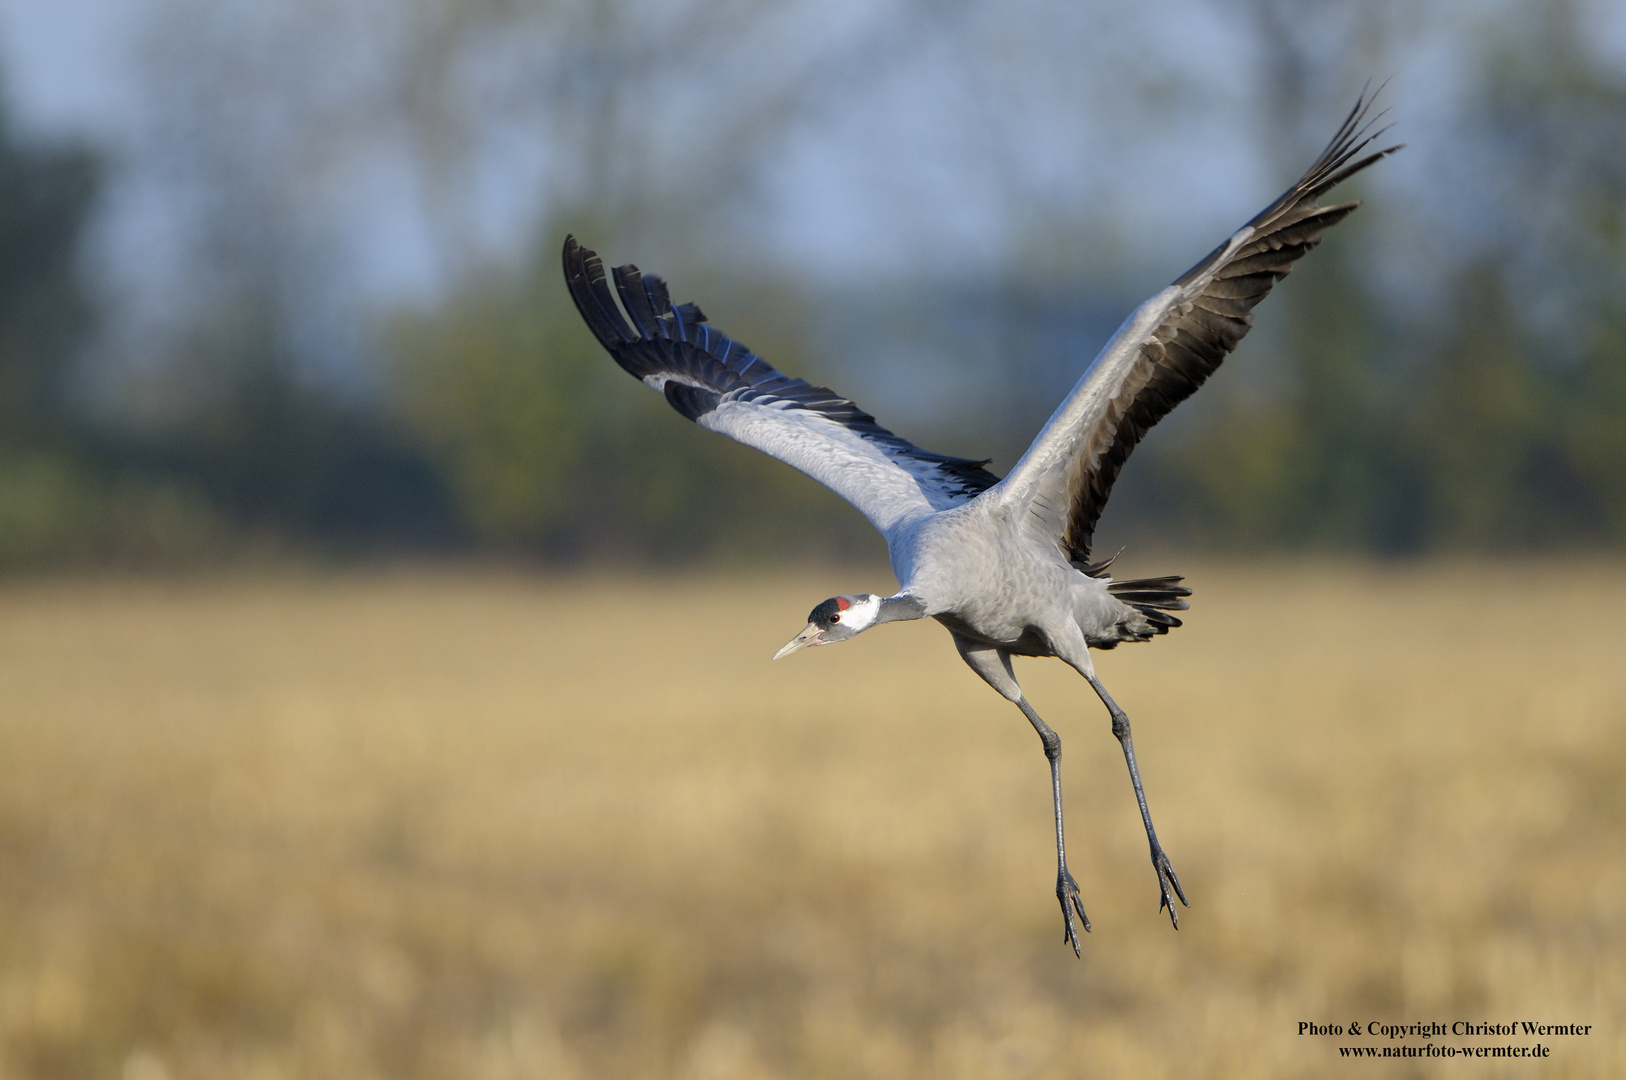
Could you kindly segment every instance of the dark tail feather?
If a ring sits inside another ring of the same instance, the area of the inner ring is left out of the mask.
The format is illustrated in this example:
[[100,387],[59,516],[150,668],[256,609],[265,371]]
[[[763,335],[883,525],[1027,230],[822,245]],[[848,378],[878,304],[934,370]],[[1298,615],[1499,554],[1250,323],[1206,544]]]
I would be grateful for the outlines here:
[[[1190,606],[1184,598],[1192,595],[1192,590],[1179,584],[1184,578],[1180,576],[1167,576],[1163,577],[1118,581],[1108,583],[1108,590],[1111,595],[1146,612],[1158,609],[1165,611],[1174,610],[1187,610]],[[1181,625],[1176,619],[1171,625]]]
[[1166,612],[1189,609],[1189,604],[1184,598],[1192,595],[1192,590],[1179,584],[1184,579],[1178,575],[1165,577],[1117,581],[1108,584],[1109,594],[1137,610],[1144,621],[1136,625],[1125,623],[1120,624],[1120,632],[1127,632],[1129,640],[1146,640],[1155,635],[1167,634],[1170,629],[1182,626],[1182,620]]

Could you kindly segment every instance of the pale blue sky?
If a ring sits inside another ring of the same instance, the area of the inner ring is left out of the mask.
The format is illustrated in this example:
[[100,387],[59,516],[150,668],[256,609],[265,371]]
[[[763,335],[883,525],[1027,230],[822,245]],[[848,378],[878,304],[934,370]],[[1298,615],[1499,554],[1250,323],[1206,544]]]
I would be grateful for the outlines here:
[[[912,269],[962,279],[998,269],[1048,231],[1078,256],[1074,267],[1132,290],[1157,286],[1208,249],[1284,186],[1368,75],[1393,78],[1385,96],[1409,150],[1368,180],[1376,219],[1428,221],[1428,229],[1396,229],[1386,269],[1397,297],[1415,303],[1428,289],[1416,276],[1445,247],[1473,242],[1475,177],[1451,144],[1461,88],[1490,38],[1536,9],[1506,0],[1442,0],[1402,7],[1404,32],[1373,62],[1352,40],[1363,6],[1327,4],[1307,49],[1322,98],[1304,105],[1305,132],[1275,141],[1261,123],[1265,86],[1255,32],[1234,0],[1145,0],[1138,4],[944,4],[905,9],[906,0],[797,7],[787,0],[782,21],[765,20],[745,42],[703,40],[654,87],[634,154],[649,170],[627,181],[645,187],[658,219],[665,184],[730,149],[714,142],[713,120],[794,65],[809,63],[815,90],[795,99],[783,128],[746,145],[754,179],[720,213],[726,228],[703,250],[669,251],[681,233],[645,230],[639,251],[615,252],[678,275],[681,265],[781,268],[829,283],[851,277],[856,250],[877,280]],[[454,148],[426,167],[422,133],[389,108],[413,44],[393,0],[296,0],[274,5],[227,0],[0,0],[0,55],[12,110],[25,131],[80,136],[105,150],[114,168],[87,258],[92,275],[120,313],[120,341],[159,338],[217,285],[220,237],[203,229],[209,213],[268,215],[269,231],[236,239],[284,283],[293,337],[333,363],[354,363],[378,311],[425,300],[475,267],[531,256],[549,211],[580,196],[579,162],[567,160],[572,117],[538,113],[534,97],[565,60],[543,36],[476,39],[447,85]],[[1626,63],[1626,5],[1587,0],[1594,48]],[[211,102],[209,78],[232,101]],[[907,30],[869,54],[890,28]]]

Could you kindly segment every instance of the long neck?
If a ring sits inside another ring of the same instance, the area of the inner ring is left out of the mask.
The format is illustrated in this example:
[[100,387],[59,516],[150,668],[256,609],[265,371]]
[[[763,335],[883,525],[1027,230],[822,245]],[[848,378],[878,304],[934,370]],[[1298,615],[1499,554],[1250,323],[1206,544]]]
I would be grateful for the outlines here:
[[890,622],[920,619],[926,615],[926,607],[923,602],[912,596],[901,594],[895,596],[881,598],[875,624]]

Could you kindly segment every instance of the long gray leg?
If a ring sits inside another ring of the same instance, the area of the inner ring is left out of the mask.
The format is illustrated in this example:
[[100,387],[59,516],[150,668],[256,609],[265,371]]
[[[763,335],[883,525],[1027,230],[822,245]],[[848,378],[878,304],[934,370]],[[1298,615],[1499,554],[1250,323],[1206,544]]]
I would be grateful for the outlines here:
[[1062,802],[1062,791],[1059,770],[1061,747],[1059,736],[1047,725],[1022,697],[1016,703],[1035,729],[1041,739],[1051,770],[1057,848],[1058,872],[1056,893],[1064,915],[1066,942],[1072,945],[1076,955],[1081,956],[1081,949],[1073,921],[1074,909],[1086,933],[1091,930],[1091,924],[1084,910],[1076,881],[1071,875],[1066,862]]
[[1159,911],[1167,908],[1174,928],[1178,930],[1178,918],[1174,903],[1175,895],[1185,907],[1189,905],[1174,871],[1157,838],[1150,815],[1135,755],[1128,717],[1113,699],[1093,672],[1084,672],[1085,676],[1108,709],[1112,719],[1112,731],[1121,744],[1131,777],[1150,848],[1151,859],[1158,876],[1161,895]]
[[1071,874],[1066,863],[1060,773],[1061,743],[1059,737],[1026,701],[1014,676],[1008,653],[1001,649],[976,643],[956,635],[955,643],[966,663],[996,690],[1019,707],[1040,737],[1051,771],[1058,867],[1056,893],[1064,916],[1065,940],[1081,958],[1081,949],[1074,918],[1074,912],[1086,933],[1092,929],[1083,906],[1076,881]]

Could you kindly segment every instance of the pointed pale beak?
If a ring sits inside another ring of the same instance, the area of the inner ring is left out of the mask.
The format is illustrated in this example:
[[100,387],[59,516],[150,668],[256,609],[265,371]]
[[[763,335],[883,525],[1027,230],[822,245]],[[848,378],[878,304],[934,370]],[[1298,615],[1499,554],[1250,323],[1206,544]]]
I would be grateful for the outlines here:
[[823,638],[821,629],[815,624],[810,622],[803,630],[777,652],[772,659],[778,660],[793,653],[806,646],[828,644]]

